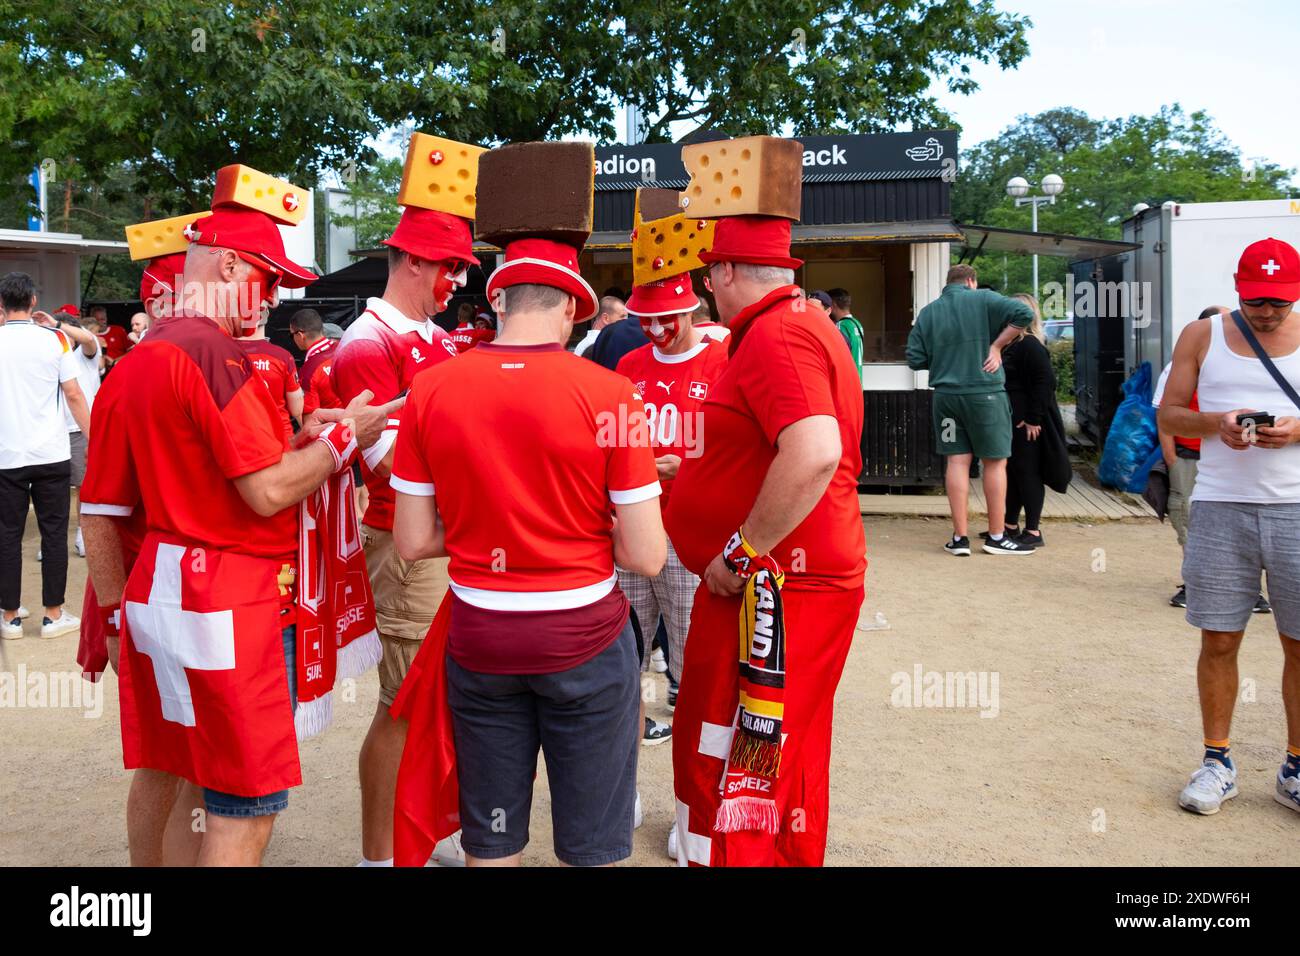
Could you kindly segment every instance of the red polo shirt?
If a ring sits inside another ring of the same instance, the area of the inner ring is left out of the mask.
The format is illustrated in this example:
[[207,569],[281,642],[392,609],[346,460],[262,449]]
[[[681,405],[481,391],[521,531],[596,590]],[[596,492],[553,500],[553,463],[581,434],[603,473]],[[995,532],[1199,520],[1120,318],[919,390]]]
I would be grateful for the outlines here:
[[730,323],[730,361],[710,387],[703,404],[703,455],[683,461],[665,517],[667,532],[686,568],[700,575],[750,512],[776,453],[779,434],[789,425],[812,415],[830,415],[839,422],[842,456],[825,494],[806,518],[771,553],[786,571],[788,586],[859,588],[866,567],[864,534],[857,497],[863,406],[859,374],[837,329],[818,312],[804,307],[797,286],[779,288],[740,312]]

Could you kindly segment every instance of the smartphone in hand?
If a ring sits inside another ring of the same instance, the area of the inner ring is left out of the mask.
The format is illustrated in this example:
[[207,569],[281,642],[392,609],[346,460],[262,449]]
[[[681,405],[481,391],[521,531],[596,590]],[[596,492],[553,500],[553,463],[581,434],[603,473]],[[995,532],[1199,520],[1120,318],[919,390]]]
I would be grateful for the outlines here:
[[1236,418],[1236,422],[1239,426],[1246,427],[1271,427],[1276,423],[1273,414],[1263,412],[1240,413]]

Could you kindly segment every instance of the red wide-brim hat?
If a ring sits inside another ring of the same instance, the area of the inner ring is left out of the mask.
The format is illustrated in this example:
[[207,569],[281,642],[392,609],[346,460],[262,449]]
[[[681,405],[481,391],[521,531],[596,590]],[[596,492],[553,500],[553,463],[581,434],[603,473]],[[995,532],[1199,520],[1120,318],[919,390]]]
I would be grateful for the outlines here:
[[693,289],[690,274],[682,274],[634,287],[626,306],[629,313],[639,317],[659,317],[690,312],[698,307],[699,301]]
[[496,290],[523,284],[544,285],[559,289],[573,296],[576,301],[574,322],[583,322],[595,317],[598,312],[598,301],[593,289],[578,272],[578,249],[562,242],[537,238],[527,238],[508,242],[504,250],[505,260],[492,274],[487,283],[486,293],[491,301]]
[[480,262],[472,253],[472,235],[469,221],[455,215],[415,206],[405,206],[394,232],[384,243],[418,258],[434,262],[450,260],[476,265]]
[[289,259],[285,253],[282,236],[274,220],[262,212],[234,205],[222,205],[213,209],[211,214],[197,219],[187,227],[191,243],[232,249],[247,261],[278,274],[284,288],[301,288],[311,284],[319,278],[312,270]]
[[803,260],[790,257],[791,220],[779,217],[752,215],[721,217],[716,222],[711,249],[699,253],[700,260],[706,263],[735,262],[795,269],[803,265]]
[[144,269],[141,280],[140,295],[142,302],[146,304],[151,300],[162,294],[175,292],[176,280],[182,275],[186,256],[185,252],[178,252],[152,258]]
[[1292,302],[1300,300],[1300,253],[1287,242],[1271,237],[1251,244],[1244,250],[1234,277],[1236,281],[1236,289],[1242,299],[1270,298]]

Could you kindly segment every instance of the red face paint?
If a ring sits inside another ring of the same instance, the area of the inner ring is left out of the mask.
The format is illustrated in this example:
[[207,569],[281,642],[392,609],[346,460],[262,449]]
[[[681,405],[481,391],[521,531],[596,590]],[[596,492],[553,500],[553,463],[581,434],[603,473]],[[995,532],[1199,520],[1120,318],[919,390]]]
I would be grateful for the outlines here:
[[651,317],[638,317],[642,329],[655,346],[662,348],[666,346],[678,335],[680,318],[679,314],[666,317],[659,316]]
[[452,264],[445,262],[440,262],[437,267],[437,272],[433,287],[436,311],[440,313],[446,309],[456,290],[464,286],[467,280],[467,267],[459,263]]

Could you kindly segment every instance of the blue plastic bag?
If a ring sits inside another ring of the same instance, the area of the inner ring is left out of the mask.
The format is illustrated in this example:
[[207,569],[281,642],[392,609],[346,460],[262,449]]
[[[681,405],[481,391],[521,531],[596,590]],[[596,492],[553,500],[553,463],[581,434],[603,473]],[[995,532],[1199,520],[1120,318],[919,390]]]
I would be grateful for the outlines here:
[[1155,407],[1151,404],[1152,390],[1152,370],[1149,362],[1142,362],[1122,387],[1125,396],[1116,411],[1107,436],[1097,476],[1104,486],[1141,494],[1145,489],[1150,470],[1158,459],[1159,448]]

